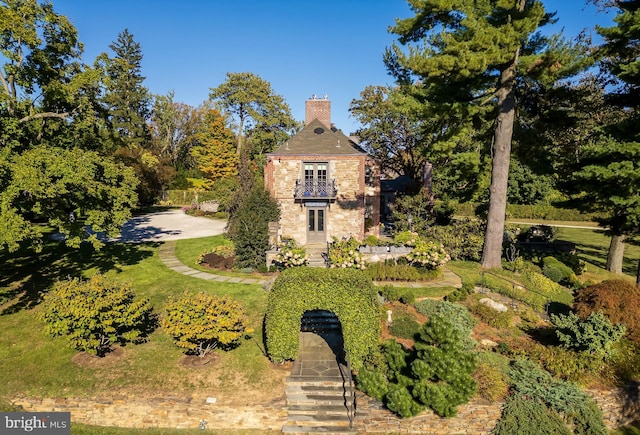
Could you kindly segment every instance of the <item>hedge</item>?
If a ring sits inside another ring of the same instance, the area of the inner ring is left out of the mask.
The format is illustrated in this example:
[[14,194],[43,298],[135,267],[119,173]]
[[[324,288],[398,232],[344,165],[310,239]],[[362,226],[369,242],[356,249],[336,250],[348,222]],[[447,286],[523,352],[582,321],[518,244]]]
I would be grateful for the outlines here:
[[[508,204],[506,213],[508,218],[515,219],[536,219],[566,221],[579,221],[584,222],[597,221],[598,214],[592,213],[584,213],[576,209],[572,209],[556,207],[552,205],[524,205]],[[476,216],[478,208],[482,208],[480,203],[462,203],[460,204],[455,204],[455,210],[454,214],[460,216]]]
[[[162,193],[162,201],[168,202],[172,205],[183,206],[195,204],[195,192],[191,190],[167,190]],[[217,199],[216,192],[210,191],[202,191],[198,193],[198,202],[213,200]]]
[[376,292],[371,282],[362,271],[351,269],[324,269],[304,267],[297,267],[283,271],[275,282],[269,295],[265,324],[267,353],[272,361],[278,363],[297,358],[299,350],[299,339],[301,320],[306,311],[317,310],[327,310],[333,312],[341,322],[345,348],[351,359],[352,370],[357,371],[363,366],[364,358],[376,352],[380,334],[379,305]]

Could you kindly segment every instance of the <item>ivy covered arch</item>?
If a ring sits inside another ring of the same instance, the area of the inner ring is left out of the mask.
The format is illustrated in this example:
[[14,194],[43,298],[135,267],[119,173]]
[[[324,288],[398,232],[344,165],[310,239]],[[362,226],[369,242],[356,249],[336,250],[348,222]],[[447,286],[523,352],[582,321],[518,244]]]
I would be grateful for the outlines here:
[[327,269],[303,267],[297,267],[283,271],[275,282],[269,295],[265,324],[267,353],[273,362],[279,362],[296,359],[298,355],[301,320],[305,312],[315,310],[325,310],[333,312],[341,322],[345,349],[350,356],[352,368],[357,371],[362,367],[364,357],[376,351],[378,347],[380,332],[379,305],[376,292],[370,279],[361,271],[353,269]]

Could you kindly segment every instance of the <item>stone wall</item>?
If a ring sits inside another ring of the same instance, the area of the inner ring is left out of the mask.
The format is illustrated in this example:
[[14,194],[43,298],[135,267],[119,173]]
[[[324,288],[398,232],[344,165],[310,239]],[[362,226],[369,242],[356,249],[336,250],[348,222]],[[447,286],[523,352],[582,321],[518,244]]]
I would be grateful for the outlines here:
[[236,406],[207,403],[207,400],[191,398],[151,398],[118,396],[93,399],[63,398],[16,398],[14,403],[23,407],[26,412],[71,412],[71,422],[91,425],[136,428],[198,428],[201,421],[206,421],[206,429],[252,429],[280,431],[287,421],[287,413],[283,394],[283,399],[268,404]]
[[[252,429],[280,431],[287,421],[286,403],[284,396],[268,404],[240,405],[236,406],[211,403],[202,398],[152,398],[119,396],[90,399],[63,398],[57,399],[19,397],[13,402],[28,411],[47,411],[70,412],[72,422],[95,425],[140,428],[162,427],[171,428],[197,428],[201,420],[206,420],[208,429]],[[381,403],[358,392],[356,427],[360,433],[424,433],[445,435],[456,434],[467,434],[480,435],[489,434],[499,419],[501,412],[501,404],[494,404],[479,399],[458,407],[458,416],[451,418],[442,418],[427,410],[414,418],[400,419],[383,407]],[[631,389],[619,389],[608,391],[588,391],[604,412],[606,426],[612,429],[640,420],[640,403],[638,399],[640,390],[637,386]]]

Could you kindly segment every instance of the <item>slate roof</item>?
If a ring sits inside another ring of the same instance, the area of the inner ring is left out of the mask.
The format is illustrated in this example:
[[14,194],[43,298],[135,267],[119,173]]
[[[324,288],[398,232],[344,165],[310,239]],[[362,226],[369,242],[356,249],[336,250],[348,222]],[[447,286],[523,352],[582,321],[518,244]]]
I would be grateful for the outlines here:
[[366,152],[339,130],[334,128],[330,129],[318,120],[316,118],[294,136],[284,143],[277,150],[267,155],[276,156],[283,156],[287,155],[296,156],[316,156],[321,155],[325,156],[336,155],[359,155],[366,154]]

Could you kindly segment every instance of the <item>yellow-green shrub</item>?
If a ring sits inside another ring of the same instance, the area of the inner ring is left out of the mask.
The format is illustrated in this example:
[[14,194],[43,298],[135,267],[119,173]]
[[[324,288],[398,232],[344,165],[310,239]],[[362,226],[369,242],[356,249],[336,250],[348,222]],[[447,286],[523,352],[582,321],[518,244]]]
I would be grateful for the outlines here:
[[295,359],[298,355],[301,318],[305,312],[319,309],[333,312],[338,318],[342,326],[345,349],[350,355],[352,367],[356,371],[362,367],[364,358],[376,351],[380,334],[379,305],[376,292],[370,279],[361,271],[353,269],[323,269],[304,267],[298,267],[284,270],[276,280],[270,292],[265,322],[267,351],[272,361],[279,362]]
[[98,355],[103,355],[116,343],[124,343],[140,339],[150,330],[152,323],[152,307],[148,299],[135,300],[135,295],[129,283],[121,283],[98,273],[88,280],[70,279],[56,282],[53,287],[46,295],[43,303],[44,309],[42,316],[46,324],[45,329],[51,336],[66,336],[70,346],[77,350],[94,352]]
[[244,312],[240,304],[227,296],[223,297],[208,294],[203,292],[196,295],[185,293],[181,299],[170,298],[165,308],[165,315],[162,320],[162,324],[168,334],[174,338],[176,345],[200,356],[204,355],[219,346],[231,347],[235,345],[245,332],[245,319]]

